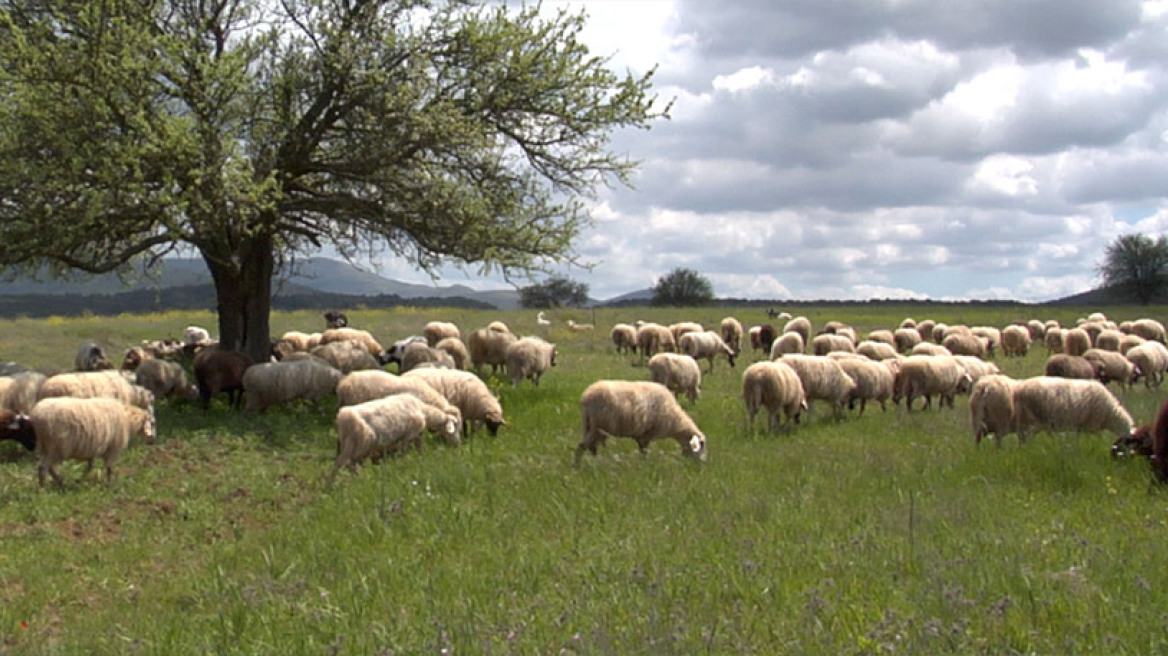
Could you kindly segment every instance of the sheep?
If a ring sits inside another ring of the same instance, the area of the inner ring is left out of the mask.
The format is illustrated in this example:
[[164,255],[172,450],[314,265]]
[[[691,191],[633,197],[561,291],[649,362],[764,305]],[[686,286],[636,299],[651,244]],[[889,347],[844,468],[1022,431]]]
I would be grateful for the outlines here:
[[1146,388],[1157,387],[1161,385],[1168,370],[1168,348],[1158,342],[1147,341],[1128,350],[1125,356],[1143,375]]
[[673,338],[674,342],[679,344],[681,336],[687,333],[694,332],[704,332],[705,328],[702,324],[690,321],[685,321],[672,324],[668,326]]
[[1090,361],[1081,356],[1075,356],[1063,353],[1057,353],[1050,356],[1045,364],[1044,371],[1046,376],[1078,379],[1097,380],[1101,375],[1099,363]]
[[0,377],[0,409],[6,409],[23,414],[28,414],[37,401],[40,388],[47,379],[45,375],[35,371],[27,371],[8,376]]
[[793,422],[797,423],[801,414],[807,407],[802,384],[797,373],[781,361],[763,361],[751,365],[743,372],[742,383],[742,392],[748,415],[748,428],[753,432],[755,418],[760,407],[766,407],[768,418],[768,430],[772,432],[781,427],[778,421],[778,415],[781,410],[785,418],[782,427],[788,426]]
[[277,342],[288,344],[289,352],[309,352],[314,348],[320,345],[322,337],[322,333],[318,332],[314,333],[307,333],[299,331],[286,331]]
[[[351,373],[343,377],[336,387],[336,393],[340,407],[356,405],[378,399],[400,394],[409,395],[437,408],[449,415],[459,429],[463,423],[461,411],[436,389],[420,378],[396,375],[382,370],[365,370]],[[461,442],[459,435],[460,429],[445,437],[451,446],[459,446]]]
[[959,332],[953,332],[944,337],[941,344],[955,355],[967,355],[981,357],[987,354],[986,342],[982,338],[971,333]]
[[541,310],[542,311],[537,312],[536,320],[536,324],[539,330],[546,334],[546,331],[549,330],[552,322],[545,317],[545,312]]
[[1148,341],[1138,335],[1128,334],[1121,339],[1117,349],[1122,354],[1127,355],[1132,348]]
[[923,341],[918,331],[910,328],[899,328],[893,333],[894,345],[897,351],[901,353],[908,353],[917,345]]
[[1081,356],[1088,361],[1098,363],[1100,375],[1099,380],[1106,385],[1113,380],[1118,381],[1121,388],[1129,388],[1138,378],[1142,372],[1133,362],[1120,353],[1096,348],[1090,348]]
[[910,317],[905,317],[898,325],[899,328],[911,328],[915,329],[918,325],[918,322],[914,318]]
[[216,347],[202,349],[195,355],[192,365],[203,409],[209,409],[210,399],[221,392],[227,392],[229,407],[239,408],[242,402],[243,388],[242,379],[245,372],[253,363],[250,357],[245,352],[223,350]]
[[696,402],[701,393],[700,385],[702,376],[700,367],[695,359],[687,355],[663,352],[655,355],[649,359],[647,366],[652,381],[663,385],[677,396],[683,392],[691,404]]
[[193,401],[198,398],[198,388],[189,382],[186,372],[181,365],[173,361],[151,358],[141,363],[136,370],[136,384],[150,391],[156,399],[169,398],[181,398],[189,401]]
[[637,328],[631,324],[625,323],[617,323],[612,328],[610,332],[610,336],[615,349],[618,354],[628,354],[636,351],[637,347]]
[[47,378],[40,387],[37,395],[38,403],[45,399],[55,397],[91,398],[109,398],[153,412],[154,395],[144,388],[131,383],[118,371],[101,371],[60,374]]
[[382,352],[378,359],[383,364],[388,364],[397,363],[400,367],[405,350],[412,344],[418,343],[427,344],[425,336],[413,335],[396,341],[389,348]]
[[1046,331],[1044,337],[1044,344],[1050,354],[1061,354],[1065,352],[1065,332],[1062,328],[1056,327],[1049,327]]
[[182,341],[185,346],[203,346],[208,344],[213,341],[208,330],[194,325],[185,327],[182,334]]
[[866,341],[883,343],[893,347],[897,346],[896,345],[894,334],[892,331],[885,329],[878,329],[869,332]]
[[951,356],[953,355],[948,348],[932,342],[922,342],[911,348],[910,355],[939,356]]
[[125,351],[122,362],[121,369],[128,371],[136,371],[139,365],[144,361],[155,358],[153,354],[143,347],[139,346],[129,348]]
[[446,351],[430,347],[423,343],[411,343],[404,349],[399,366],[399,372],[403,373],[420,366],[433,366],[443,368],[457,368],[455,361]]
[[714,358],[723,354],[727,359],[730,367],[734,367],[736,359],[732,349],[724,343],[718,333],[710,331],[702,332],[688,332],[683,334],[678,342],[678,351],[697,360],[704,358],[708,361],[709,365],[708,371],[712,371]]
[[1001,332],[998,328],[987,326],[977,326],[970,329],[973,335],[979,338],[983,341],[985,347],[986,355],[993,358],[1002,340]]
[[245,410],[249,412],[263,412],[272,405],[299,399],[315,400],[334,393],[337,385],[343,376],[342,372],[333,367],[310,358],[253,365],[243,373],[242,384],[245,394]]
[[850,358],[846,357],[837,360],[842,369],[856,384],[847,397],[848,409],[854,408],[857,399],[860,403],[859,415],[863,414],[868,400],[878,401],[883,412],[886,408],[886,402],[892,395],[894,390],[895,376],[892,368],[882,362],[877,362],[861,357]]
[[782,333],[795,332],[800,334],[805,344],[811,340],[812,326],[810,320],[804,316],[799,316],[792,319],[785,324]]
[[517,387],[522,380],[527,379],[531,380],[534,386],[538,386],[542,375],[551,367],[556,366],[557,354],[556,346],[537,336],[526,336],[506,346],[505,357],[506,368],[513,387]]
[[665,386],[649,381],[600,380],[589,385],[583,393],[580,402],[582,430],[583,435],[575,453],[575,465],[579,467],[584,451],[589,451],[595,456],[599,447],[610,436],[629,437],[636,441],[641,452],[645,453],[650,442],[659,438],[672,438],[678,442],[684,455],[702,462],[707,460],[706,437]]
[[743,336],[744,332],[742,324],[734,316],[727,316],[722,319],[720,323],[720,335],[724,343],[728,346],[736,357],[741,353]]
[[464,343],[458,337],[449,337],[440,341],[436,344],[435,348],[448,354],[453,362],[456,369],[465,370],[470,362],[470,358],[468,350]]
[[[772,354],[774,350],[773,345],[778,335],[773,325],[767,324],[752,327],[750,331],[750,341],[752,350],[759,350],[766,354]],[[805,341],[801,341],[800,344],[805,344]],[[801,345],[799,352],[803,350]]]
[[595,330],[595,325],[591,323],[578,323],[571,319],[567,319],[566,323],[570,331],[577,332],[585,332]]
[[854,353],[854,343],[845,336],[833,334],[824,333],[815,336],[812,341],[812,350],[815,355],[826,355],[829,353],[839,351],[850,353]]
[[1014,431],[1015,411],[1013,395],[1016,381],[1004,375],[988,375],[980,378],[973,384],[969,404],[971,426],[976,444],[980,444],[983,437],[992,433],[998,446],[1002,437]]
[[1165,326],[1159,321],[1149,318],[1141,318],[1132,322],[1131,329],[1132,333],[1150,341],[1156,341],[1164,344],[1166,340],[1165,333]]
[[1072,328],[1063,332],[1063,342],[1064,352],[1070,355],[1083,355],[1086,351],[1092,347],[1091,337],[1083,328]]
[[928,341],[932,340],[932,334],[934,329],[937,324],[935,320],[931,319],[926,319],[917,324],[916,329],[922,341]]
[[1120,352],[1120,344],[1126,335],[1118,330],[1107,329],[1100,332],[1094,341],[1094,348],[1116,352]]
[[1134,427],[1131,415],[1101,382],[1095,381],[1041,376],[1017,381],[1013,395],[1017,428],[1021,440],[1039,430],[1058,431],[1074,430],[1078,432],[1087,431],[1110,430],[1120,437],[1132,435]]
[[795,332],[789,332],[779,336],[773,342],[769,352],[771,360],[775,360],[787,353],[802,354],[805,348],[803,339],[799,333]]
[[337,457],[334,463],[333,477],[342,467],[349,467],[352,471],[363,460],[371,456],[375,459],[386,453],[412,444],[421,450],[423,434],[427,429],[439,433],[448,440],[457,435],[457,425],[451,417],[437,408],[409,395],[402,394],[390,396],[340,408],[337,413],[336,422],[338,438]]
[[497,435],[498,429],[505,424],[502,408],[497,398],[493,396],[485,383],[477,376],[469,372],[450,369],[418,368],[405,373],[402,377],[411,377],[420,379],[429,384],[461,411],[463,420],[463,432],[467,434],[472,424],[484,423],[492,437]]
[[324,313],[323,316],[326,322],[326,329],[333,329],[344,328],[348,326],[349,322],[348,318],[343,312],[330,310]]
[[1001,374],[1000,369],[996,364],[982,360],[973,356],[957,355],[953,356],[963,368],[970,376],[970,384],[976,383],[982,376]]
[[423,328],[423,336],[425,337],[427,345],[433,348],[443,339],[452,337],[461,339],[461,334],[459,329],[456,324],[450,322],[434,321],[429,321]]
[[334,342],[349,341],[354,342],[375,358],[383,358],[383,349],[381,345],[368,331],[346,327],[328,328],[321,333],[320,347]]
[[1090,342],[1093,346],[1095,341],[1100,333],[1113,325],[1111,324],[1098,321],[1084,321],[1077,324],[1077,329],[1081,330],[1087,333]]
[[676,342],[670,330],[665,326],[655,323],[646,323],[638,327],[637,333],[638,347],[641,352],[642,359],[646,359],[659,352],[677,352]]
[[79,347],[75,356],[75,370],[80,372],[112,369],[113,367],[100,346],[93,342],[86,342]]
[[484,365],[490,365],[494,373],[506,364],[506,348],[519,339],[513,333],[493,330],[488,327],[476,330],[469,335],[467,345],[472,365],[476,371],[481,371]]
[[888,360],[894,360],[898,359],[899,355],[894,346],[882,341],[876,341],[866,340],[859,343],[856,347],[856,353],[875,361]]
[[338,370],[343,374],[358,370],[377,369],[381,366],[379,359],[370,353],[356,342],[350,341],[334,341],[322,344],[310,350],[310,354],[319,358]]
[[941,343],[949,327],[947,324],[938,322],[934,325],[930,335],[930,339],[937,344]]
[[950,408],[954,408],[954,395],[967,391],[972,383],[972,378],[954,357],[936,356],[909,356],[900,362],[900,371],[896,378],[893,402],[898,404],[901,398],[905,399],[906,410],[911,412],[914,399],[921,395],[926,399],[922,409],[928,409],[932,402],[932,395],[939,395],[938,409],[943,408],[947,403]]
[[1113,444],[1111,451],[1113,457],[1122,457],[1131,453],[1148,456],[1156,479],[1161,483],[1168,482],[1168,400],[1160,406],[1152,425],[1139,427],[1130,435],[1118,438]]
[[105,461],[105,476],[107,483],[113,479],[113,464],[129,444],[132,435],[141,435],[147,443],[152,443],[155,437],[154,420],[152,413],[112,398],[43,398],[31,411],[29,419],[36,437],[36,452],[38,459],[38,478],[40,486],[44,487],[46,471],[60,486],[64,480],[56,470],[58,464],[67,460],[82,460],[88,463],[86,474],[92,468],[94,459],[101,458]]
[[1025,326],[1017,325],[1011,325],[1004,328],[1001,332],[1002,346],[1003,354],[1008,357],[1015,356],[1024,356],[1028,353],[1032,343],[1030,332]]
[[0,409],[0,441],[11,440],[18,442],[28,451],[34,451],[36,442],[35,432],[27,415],[7,409]]
[[512,332],[509,328],[503,321],[496,320],[489,323],[486,328],[494,332],[505,333],[510,333]]
[[854,390],[856,383],[843,369],[838,362],[826,357],[800,354],[786,354],[776,361],[788,365],[797,373],[803,386],[805,398],[809,405],[812,400],[825,400],[832,404],[834,413],[837,417],[842,415],[844,405]]

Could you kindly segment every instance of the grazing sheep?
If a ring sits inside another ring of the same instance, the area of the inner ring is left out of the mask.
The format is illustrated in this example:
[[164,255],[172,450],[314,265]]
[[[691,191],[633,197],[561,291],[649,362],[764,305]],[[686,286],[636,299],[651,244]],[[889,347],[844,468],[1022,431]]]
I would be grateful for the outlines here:
[[1132,322],[1131,329],[1132,334],[1138,335],[1149,341],[1153,341],[1165,343],[1165,326],[1159,321],[1149,318],[1141,318]]
[[505,362],[507,371],[513,386],[518,386],[521,381],[525,379],[531,380],[534,386],[538,386],[541,376],[550,368],[556,366],[557,351],[556,346],[537,336],[528,336],[519,339],[507,346],[505,353]]
[[1087,333],[1090,342],[1093,346],[1095,341],[1100,333],[1114,325],[1107,322],[1095,321],[1085,321],[1078,323],[1077,328]]
[[908,353],[916,346],[922,342],[921,336],[918,330],[910,328],[898,328],[893,334],[894,345],[897,351],[901,353]]
[[1032,319],[1027,321],[1025,325],[1032,340],[1033,341],[1041,341],[1044,339],[1047,327],[1045,323],[1037,319]]
[[886,408],[886,402],[892,395],[894,390],[895,376],[893,370],[886,363],[874,361],[861,357],[841,358],[837,361],[846,374],[856,383],[847,398],[848,409],[854,409],[856,401],[860,402],[859,416],[863,414],[868,400],[878,401],[883,412]]
[[971,333],[959,332],[953,332],[943,338],[941,345],[948,349],[953,355],[966,355],[978,357],[984,357],[987,353],[986,343],[983,338]]
[[869,332],[866,341],[882,343],[895,348],[896,344],[895,339],[894,332],[886,329],[878,329]]
[[918,355],[929,356],[951,356],[953,355],[948,348],[932,342],[922,342],[911,348],[910,355],[914,356]]
[[242,384],[245,394],[245,410],[249,412],[263,412],[270,406],[298,399],[315,400],[334,393],[343,373],[335,368],[310,358],[253,365],[243,373]]
[[141,363],[136,370],[136,384],[150,391],[156,400],[164,398],[180,398],[189,401],[193,401],[198,398],[198,388],[190,383],[185,370],[181,365],[173,361],[151,358]]
[[799,377],[803,386],[805,398],[809,405],[813,400],[823,400],[831,402],[834,416],[842,416],[844,404],[853,392],[856,385],[855,381],[848,375],[837,361],[826,357],[800,354],[785,354],[777,361],[785,364],[793,369]]
[[1044,345],[1047,347],[1048,353],[1057,354],[1065,353],[1065,332],[1062,328],[1056,327],[1051,327],[1046,330],[1044,337]]
[[457,439],[458,425],[451,416],[437,408],[409,395],[399,394],[339,408],[336,419],[338,442],[337,457],[334,463],[333,475],[341,468],[347,466],[352,470],[367,457],[379,458],[386,453],[396,451],[413,443],[420,452],[424,432],[428,430],[438,433],[447,441]]
[[113,365],[108,359],[100,346],[93,342],[86,342],[79,347],[75,356],[75,371],[84,372],[112,369]]
[[488,327],[476,330],[469,335],[467,346],[473,368],[481,372],[483,365],[490,365],[494,373],[506,365],[506,351],[508,346],[518,340],[517,336],[510,332],[493,330]]
[[31,451],[35,450],[36,438],[35,431],[27,415],[3,408],[0,412],[0,441],[11,440],[15,441],[22,445],[26,450]]
[[1157,387],[1161,385],[1168,370],[1168,348],[1158,342],[1147,341],[1128,350],[1125,356],[1143,375],[1146,388]]
[[[768,430],[772,432],[793,422],[797,423],[801,414],[807,407],[802,384],[797,373],[781,361],[763,361],[750,366],[744,371],[742,381],[742,392],[748,415],[749,430],[754,431],[754,421],[760,407],[767,408]],[[781,410],[786,419],[780,427],[778,415]]]
[[446,351],[428,346],[421,342],[408,345],[403,351],[399,368],[399,373],[404,373],[412,369],[422,366],[432,366],[442,368],[457,368],[455,361]]
[[1111,449],[1112,457],[1120,457],[1132,453],[1149,457],[1152,468],[1157,480],[1162,483],[1168,482],[1168,400],[1161,404],[1152,426],[1141,426],[1129,436],[1123,436],[1116,440]]
[[1011,325],[1006,327],[1001,331],[1002,349],[1005,356],[1010,357],[1027,355],[1032,343],[1030,332],[1025,326],[1017,325]]
[[[337,385],[336,392],[340,407],[356,405],[378,399],[400,394],[407,394],[439,409],[450,416],[460,429],[462,424],[462,415],[460,410],[428,383],[416,377],[400,376],[381,370],[367,370],[354,372],[344,377]],[[460,430],[447,438],[451,446],[458,446],[461,442],[459,435]]]
[[979,444],[984,436],[992,434],[999,446],[1002,437],[1015,431],[1015,411],[1013,394],[1016,381],[1005,375],[985,375],[974,383],[971,391],[969,405],[972,427],[975,443]]
[[940,344],[949,328],[947,324],[938,322],[934,325],[930,337],[935,344]]
[[956,355],[954,357],[970,376],[970,384],[976,383],[982,376],[1000,374],[1000,368],[995,364],[972,356]]
[[124,354],[121,369],[128,371],[136,371],[139,365],[144,361],[155,358],[146,348],[139,346],[128,348]]
[[799,316],[792,319],[785,324],[782,333],[795,332],[800,334],[805,344],[810,342],[812,331],[812,325],[809,319],[804,316]]
[[1018,381],[1014,391],[1015,415],[1021,439],[1039,430],[1088,432],[1108,429],[1121,437],[1131,435],[1134,425],[1130,414],[1101,382],[1041,376]]
[[1094,348],[1116,352],[1120,352],[1120,344],[1126,335],[1118,330],[1106,329],[1101,331],[1094,341]]
[[208,330],[194,325],[185,327],[182,334],[182,341],[184,345],[191,346],[202,346],[210,344],[213,341]]
[[118,371],[107,371],[79,372],[55,375],[46,379],[38,390],[38,404],[43,399],[55,397],[91,398],[109,398],[153,412],[154,395],[144,388],[133,384]]
[[281,349],[284,353],[297,352],[309,352],[314,348],[320,345],[322,337],[322,333],[307,333],[299,331],[288,331],[283,334],[277,343],[286,344],[287,350]]
[[677,347],[671,331],[665,326],[655,323],[645,323],[638,327],[637,335],[638,345],[642,359],[649,358],[659,352],[677,352]]
[[627,354],[635,352],[637,348],[637,328],[631,324],[623,323],[617,323],[612,328],[610,332],[610,336],[615,349],[618,354]]
[[343,312],[329,310],[322,315],[326,322],[327,329],[334,329],[347,327],[349,323],[347,316]]
[[901,398],[905,399],[906,410],[911,411],[914,399],[921,395],[926,399],[922,409],[928,409],[932,402],[932,395],[939,395],[938,410],[947,405],[953,409],[955,395],[967,391],[972,383],[972,378],[954,357],[936,356],[910,356],[900,361],[900,371],[896,378],[893,402],[898,404]]
[[423,328],[423,334],[426,340],[427,345],[433,348],[443,339],[452,337],[461,339],[461,334],[459,329],[456,324],[450,322],[434,321],[429,321]]
[[400,367],[405,350],[411,345],[416,343],[427,344],[425,336],[413,335],[408,337],[395,341],[390,348],[382,352],[378,359],[383,364],[389,364],[396,363]]
[[368,352],[364,347],[353,341],[334,341],[317,346],[310,350],[310,354],[322,360],[343,374],[358,370],[379,369],[381,364],[378,358]]
[[655,355],[649,359],[647,366],[652,381],[663,385],[676,395],[683,393],[692,405],[700,397],[701,371],[697,361],[693,358],[687,355],[663,352]]
[[795,332],[790,332],[784,333],[774,340],[769,352],[771,361],[777,359],[783,355],[788,353],[797,354],[803,354],[805,347],[803,339],[799,333]]
[[890,360],[895,360],[900,356],[894,346],[885,342],[879,341],[866,340],[859,343],[856,347],[856,353],[875,361]]
[[459,338],[453,337],[448,337],[438,342],[435,348],[448,354],[453,362],[456,369],[465,370],[470,362],[469,352],[466,346]]
[[822,356],[834,352],[839,352],[854,353],[854,345],[853,341],[845,336],[834,334],[824,333],[815,336],[812,340],[812,348],[814,355],[818,355]]
[[472,425],[484,424],[492,436],[497,435],[499,427],[505,425],[502,408],[497,398],[493,396],[485,383],[477,376],[469,372],[453,369],[418,368],[403,374],[403,377],[412,377],[420,379],[429,384],[460,410],[463,420],[463,432],[468,432]]
[[33,409],[29,416],[36,438],[36,451],[38,458],[38,478],[40,485],[44,487],[46,471],[60,486],[64,482],[55,467],[65,460],[79,460],[88,462],[86,473],[92,468],[94,459],[101,458],[105,461],[105,478],[108,483],[113,477],[112,465],[129,444],[132,435],[141,435],[148,444],[154,441],[154,419],[152,413],[111,398],[61,398],[42,399]]
[[368,331],[346,327],[328,328],[321,333],[320,347],[335,342],[352,341],[376,358],[382,358],[383,350],[381,345]]
[[714,359],[718,356],[726,356],[730,367],[734,367],[736,359],[732,349],[724,343],[718,333],[712,331],[696,332],[683,333],[678,342],[678,351],[696,360],[707,359],[709,366],[708,371],[712,371]]
[[917,324],[916,329],[922,341],[929,341],[933,339],[933,331],[936,325],[936,321],[932,319],[926,319]]
[[244,352],[222,350],[216,347],[200,350],[193,359],[193,369],[203,409],[207,411],[212,397],[222,392],[228,393],[229,407],[238,408],[242,405],[243,385],[242,381],[244,373],[253,363],[250,357]]
[[678,442],[684,455],[704,462],[707,457],[705,436],[667,388],[657,383],[646,381],[601,380],[591,384],[582,394],[580,403],[583,437],[576,450],[575,463],[578,467],[585,449],[596,456],[598,448],[609,436],[628,437],[636,441],[641,452],[645,453],[650,441],[661,438],[672,438]]
[[668,326],[675,343],[680,344],[680,338],[685,334],[692,332],[704,332],[705,328],[702,324],[690,321],[684,321],[672,324]]
[[987,357],[993,357],[997,351],[1001,343],[1001,332],[998,328],[987,326],[979,326],[971,328],[973,335],[981,339],[984,345]]
[[1063,331],[1063,342],[1064,352],[1070,355],[1083,355],[1086,351],[1092,347],[1091,336],[1083,329],[1078,327]]
[[1099,363],[1086,360],[1083,356],[1075,356],[1062,353],[1057,353],[1050,356],[1045,365],[1044,371],[1046,376],[1055,377],[1092,380],[1098,380],[1101,374],[1099,367]]
[[722,340],[731,350],[736,357],[741,353],[744,330],[742,324],[735,317],[727,316],[722,319],[720,323],[720,336]]
[[22,414],[28,414],[37,401],[40,388],[47,379],[45,375],[35,371],[26,371],[12,375],[0,377],[0,409],[6,409]]
[[1117,352],[1093,348],[1087,350],[1082,357],[1088,361],[1097,363],[1100,374],[1099,379],[1105,385],[1112,381],[1118,381],[1123,389],[1129,388],[1138,378],[1142,371],[1125,356]]
[[1148,341],[1138,335],[1128,334],[1121,339],[1117,349],[1122,354],[1127,355],[1132,348]]

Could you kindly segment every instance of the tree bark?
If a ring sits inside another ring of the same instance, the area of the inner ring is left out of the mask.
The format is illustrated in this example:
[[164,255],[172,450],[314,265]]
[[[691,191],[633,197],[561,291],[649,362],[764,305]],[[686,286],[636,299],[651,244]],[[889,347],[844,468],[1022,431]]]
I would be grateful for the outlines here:
[[250,240],[248,244],[239,250],[239,255],[230,259],[231,265],[222,264],[220,259],[203,255],[216,287],[220,349],[245,351],[256,363],[268,362],[270,352],[271,283],[275,259],[271,237],[258,237]]

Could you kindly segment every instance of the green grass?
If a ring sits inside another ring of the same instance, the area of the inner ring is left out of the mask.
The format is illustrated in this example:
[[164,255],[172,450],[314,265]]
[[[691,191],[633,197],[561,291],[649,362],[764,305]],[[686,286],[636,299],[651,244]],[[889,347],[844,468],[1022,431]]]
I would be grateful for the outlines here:
[[[334,402],[295,405],[260,415],[239,415],[217,402],[209,414],[188,406],[160,406],[158,443],[132,447],[118,464],[115,482],[79,478],[81,466],[65,465],[65,488],[37,488],[34,460],[12,443],[0,444],[0,653],[59,654],[698,654],[993,654],[1064,653],[1147,654],[1168,652],[1168,570],[1159,559],[1168,510],[1143,461],[1112,462],[1107,434],[1038,435],[1028,443],[972,444],[964,397],[953,411],[912,412],[870,406],[863,417],[834,421],[821,406],[800,427],[778,434],[748,433],[739,392],[741,370],[718,362],[692,412],[709,437],[709,463],[684,461],[675,443],[656,443],[643,458],[630,440],[613,440],[576,470],[570,465],[579,434],[577,401],[586,384],[601,378],[647,378],[637,361],[612,353],[606,329],[617,321],[694,319],[715,325],[726,309],[640,309],[560,313],[551,335],[562,355],[541,386],[513,388],[494,378],[509,423],[494,440],[483,431],[457,450],[429,440],[424,449],[327,481],[335,451]],[[152,316],[0,321],[0,358],[68,369],[78,343],[94,338],[117,352],[141,339],[177,335],[185,324],[215,325],[209,314],[179,313]],[[806,313],[816,325],[835,318],[867,330],[894,326],[905,316],[1001,326],[1019,317],[1020,308],[820,307]],[[351,321],[387,341],[417,332],[430,317],[456,321],[465,332],[500,317],[522,334],[535,331],[534,312],[350,311]],[[1149,421],[1165,396],[1139,386],[1121,397],[1139,421]],[[1024,359],[997,360],[1012,376],[1036,375],[1046,356],[1041,347]],[[321,318],[312,312],[274,315],[273,331],[317,328]],[[569,317],[598,324],[596,333],[569,334],[561,325]],[[1036,315],[1071,323],[1084,309],[1042,309]],[[747,324],[766,320],[760,309],[733,311]],[[1102,308],[1109,316],[1134,319],[1133,308]],[[1164,307],[1138,313],[1164,318]]]

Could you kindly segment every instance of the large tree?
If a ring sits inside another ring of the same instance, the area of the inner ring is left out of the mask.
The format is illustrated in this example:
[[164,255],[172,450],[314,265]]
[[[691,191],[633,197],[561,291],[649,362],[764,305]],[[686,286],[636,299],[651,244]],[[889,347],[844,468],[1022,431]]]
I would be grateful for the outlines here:
[[653,288],[652,304],[662,306],[698,306],[710,303],[714,299],[713,287],[708,278],[694,270],[683,267],[679,267],[657,280]]
[[544,18],[538,8],[448,0],[47,0],[0,2],[0,265],[30,270],[102,272],[135,270],[177,250],[194,250],[206,261],[216,288],[220,341],[266,358],[272,274],[299,255],[329,244],[346,257],[370,257],[387,251],[429,272],[448,262],[514,276],[577,259],[571,243],[588,221],[585,199],[602,184],[626,183],[637,162],[609,151],[610,137],[617,128],[644,128],[666,111],[655,109],[650,76],[617,75],[578,40],[585,16],[563,12]]
[[1118,290],[1146,305],[1168,286],[1168,239],[1163,234],[1154,240],[1148,235],[1135,233],[1118,236],[1106,249],[1103,263],[1097,268],[1105,286]]

